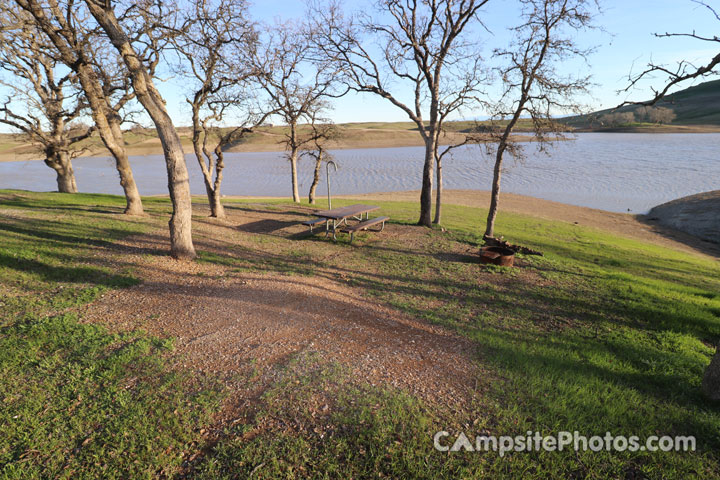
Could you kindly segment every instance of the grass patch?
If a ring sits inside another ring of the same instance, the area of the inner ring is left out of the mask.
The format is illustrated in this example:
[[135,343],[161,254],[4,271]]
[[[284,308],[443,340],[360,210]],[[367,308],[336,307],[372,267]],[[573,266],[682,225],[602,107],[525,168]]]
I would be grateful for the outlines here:
[[[150,219],[125,219],[113,214],[122,212],[123,202],[118,196],[45,194],[1,191],[0,249],[0,478],[145,478],[168,477],[179,472],[187,456],[203,442],[198,426],[208,423],[219,402],[219,390],[209,383],[201,386],[186,374],[174,372],[165,362],[172,343],[137,332],[113,335],[98,325],[81,324],[72,309],[97,299],[106,289],[127,287],[138,283],[130,265],[105,263],[117,240],[148,230]],[[166,210],[166,205],[158,204],[153,208]]]

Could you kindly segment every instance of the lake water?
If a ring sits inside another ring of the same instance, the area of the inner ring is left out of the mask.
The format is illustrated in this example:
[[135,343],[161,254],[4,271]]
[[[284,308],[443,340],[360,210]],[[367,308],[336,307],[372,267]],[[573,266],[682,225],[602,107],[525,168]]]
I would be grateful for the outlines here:
[[[577,135],[575,140],[555,144],[547,155],[538,152],[533,144],[526,144],[527,157],[519,164],[508,158],[503,179],[503,191],[527,195],[577,205],[619,212],[644,213],[654,206],[679,197],[705,191],[720,189],[720,134],[619,134],[588,133]],[[332,194],[351,194],[420,189],[423,154],[423,147],[339,150],[333,152],[339,170],[331,173]],[[226,195],[267,196],[290,195],[289,165],[281,152],[260,153],[227,153],[222,193]],[[452,157],[444,159],[444,184],[447,189],[490,190],[492,177],[492,160],[481,147],[470,146],[455,150]],[[54,172],[40,161],[0,162],[0,187],[44,191],[56,189]],[[83,192],[122,194],[112,159],[99,157],[75,159],[74,164],[78,187]],[[131,157],[135,178],[142,195],[167,194],[166,170],[162,156]],[[188,154],[192,193],[205,194],[201,173],[194,156]],[[300,159],[299,180],[301,195],[306,195],[312,178],[312,160]],[[325,195],[325,170],[317,195]]]

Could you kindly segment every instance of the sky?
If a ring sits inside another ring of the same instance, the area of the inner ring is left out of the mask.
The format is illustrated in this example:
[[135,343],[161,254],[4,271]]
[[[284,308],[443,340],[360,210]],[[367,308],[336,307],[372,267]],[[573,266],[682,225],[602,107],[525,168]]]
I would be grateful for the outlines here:
[[[657,63],[672,64],[682,59],[704,63],[718,52],[711,48],[717,44],[683,37],[655,38],[654,33],[675,32],[687,33],[694,30],[699,34],[713,36],[720,24],[707,9],[690,0],[599,0],[603,10],[594,23],[601,28],[583,33],[575,40],[583,47],[596,47],[588,62],[568,62],[560,67],[565,74],[591,74],[594,85],[591,90],[591,97],[578,99],[591,110],[614,107],[626,100],[643,100],[650,96],[650,85],[662,86],[662,79],[646,83],[628,93],[617,93],[628,85],[628,75],[633,71],[638,72],[651,60]],[[335,123],[381,121],[408,121],[407,115],[386,100],[371,94],[352,93],[335,101],[329,116]],[[489,32],[478,28],[473,32],[484,58],[491,58],[492,48],[509,44],[511,37],[508,28],[518,22],[516,0],[490,0],[481,13],[481,17]],[[302,18],[306,9],[304,0],[256,0],[249,6],[249,13],[254,20],[270,24]],[[189,125],[190,119],[182,81],[167,73],[157,84],[166,100],[169,112],[178,126]],[[373,0],[342,0],[343,8],[349,12],[356,10],[372,11]],[[461,118],[483,118],[486,112],[478,111],[463,111]],[[720,0],[710,0],[711,4],[720,8]],[[686,88],[693,83],[685,83],[679,88]]]
[[[657,63],[672,64],[682,59],[702,63],[716,54],[715,44],[682,37],[656,38],[655,33],[696,31],[700,34],[713,36],[720,24],[707,9],[690,0],[600,0],[602,11],[595,22],[599,29],[583,33],[576,39],[581,46],[596,48],[587,63],[571,62],[562,68],[569,74],[592,74],[592,97],[580,99],[592,110],[615,107],[625,100],[640,100],[650,97],[650,85],[660,86],[663,81],[647,82],[628,93],[617,93],[627,86],[629,73],[640,71],[651,60]],[[335,123],[378,121],[408,121],[407,115],[387,101],[371,94],[351,94],[335,101],[330,116]],[[485,57],[490,56],[493,46],[508,45],[511,38],[507,28],[518,22],[517,11],[513,0],[490,0],[480,15],[490,31],[477,31],[478,44],[483,46],[482,52]],[[305,2],[301,0],[257,0],[249,7],[250,14],[255,20],[268,23],[281,22],[302,17],[305,11]],[[181,124],[187,124],[187,108],[177,87],[169,81],[161,87],[168,98],[168,107]],[[368,10],[372,8],[373,0],[343,0],[343,7],[348,11],[359,9]],[[461,115],[466,118],[483,117],[484,111],[466,112]],[[710,0],[715,3],[720,7],[720,0]],[[687,88],[692,83],[685,83],[681,88]]]

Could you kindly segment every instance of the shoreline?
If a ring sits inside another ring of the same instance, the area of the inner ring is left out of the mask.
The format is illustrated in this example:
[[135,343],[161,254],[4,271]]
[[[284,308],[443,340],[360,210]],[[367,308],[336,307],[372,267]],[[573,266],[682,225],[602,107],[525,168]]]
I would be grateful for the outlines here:
[[[425,146],[417,131],[412,129],[368,128],[353,128],[348,130],[347,138],[330,143],[329,150],[376,149],[415,147]],[[577,129],[568,133],[614,133],[667,134],[688,133],[697,134],[720,133],[720,126],[706,125],[662,125],[654,127],[632,127],[601,129]],[[281,138],[279,134],[260,131],[246,143],[236,145],[228,149],[225,153],[253,153],[284,152],[285,148],[281,143],[269,141]],[[32,145],[13,141],[0,151],[0,162],[5,163],[11,162],[42,161],[42,155],[33,149]],[[157,156],[163,153],[162,146],[156,137],[147,137],[134,143],[129,142],[126,146],[128,156],[134,157]],[[102,145],[93,144],[86,153],[76,158],[105,158],[112,156]],[[439,144],[444,146],[461,141],[463,135],[459,132],[449,131]],[[517,142],[533,142],[535,137],[525,131],[517,131],[514,137]],[[193,149],[188,137],[181,137],[182,145],[186,155],[192,155]]]
[[[720,245],[691,234],[689,228],[678,228],[673,225],[656,222],[652,215],[614,212],[564,203],[520,194],[502,193],[499,216],[504,212],[525,215],[555,221],[560,221],[576,225],[594,228],[626,238],[651,242],[658,245],[698,254],[716,259],[720,256]],[[487,209],[490,201],[490,192],[486,190],[467,190],[452,189],[443,191],[444,205],[456,205]],[[419,202],[420,190],[392,192],[377,192],[365,194],[345,195],[334,196],[335,199],[349,199],[387,201]],[[289,200],[289,197],[253,196],[226,196],[222,200]],[[206,201],[206,197],[202,195],[193,195],[193,200]],[[485,218],[482,216],[477,219],[479,228],[484,224]],[[681,202],[690,197],[683,197],[672,202]]]

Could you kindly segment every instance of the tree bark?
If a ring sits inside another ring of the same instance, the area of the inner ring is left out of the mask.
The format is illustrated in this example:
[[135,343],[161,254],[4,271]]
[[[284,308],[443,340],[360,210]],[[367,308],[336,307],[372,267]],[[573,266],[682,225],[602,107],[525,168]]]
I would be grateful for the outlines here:
[[501,179],[501,169],[504,151],[504,146],[500,144],[496,153],[496,159],[493,174],[493,179],[491,195],[491,200],[486,225],[485,236],[494,236],[494,226],[498,210]]
[[[202,173],[207,195],[210,212],[210,217],[217,218],[225,218],[224,208],[221,202],[220,190],[222,179],[222,172],[224,168],[223,152],[222,149],[223,146],[220,141],[212,152],[208,149],[206,143],[208,133],[203,127],[199,117],[199,106],[196,102],[193,106],[193,134],[192,141],[194,152]],[[215,172],[215,180],[213,183],[213,169]]]
[[322,153],[321,151],[315,159],[316,160],[313,179],[309,192],[309,203],[314,205],[316,202],[315,198],[317,185],[319,184],[320,174],[322,163]]
[[196,256],[192,240],[192,208],[188,172],[180,139],[165,106],[164,100],[154,85],[149,75],[111,9],[107,4],[90,0],[85,0],[90,12],[108,36],[112,44],[119,52],[128,69],[137,98],[146,110],[154,123],[163,148],[168,176],[168,186],[173,209],[169,224],[171,247],[171,255],[176,258],[192,259]]
[[137,188],[124,144],[123,134],[115,113],[110,108],[94,73],[91,66],[86,63],[81,63],[76,66],[76,70],[91,109],[91,114],[102,141],[115,160],[116,168],[118,172],[126,200],[126,207],[124,213],[130,215],[142,215],[144,211],[141,198]]
[[126,207],[124,213],[128,215],[144,215],[144,210],[142,202],[132,171],[124,144],[124,140],[119,121],[115,118],[115,114],[111,112],[111,117],[109,120],[109,131],[110,135],[103,135],[103,131],[99,129],[101,138],[115,160],[116,166],[120,179],[120,184],[123,189],[126,200]]
[[300,202],[299,189],[298,190],[297,171],[298,149],[297,130],[296,132],[297,124],[297,119],[293,119],[290,123],[290,136],[288,144],[289,144],[290,150],[289,160],[291,165],[291,178],[293,202],[298,203]]
[[[199,128],[194,129],[193,138],[193,144],[194,152],[202,173],[210,209],[210,217],[217,217],[220,212],[220,216],[224,216],[224,210],[220,202],[219,187],[219,182],[217,190],[215,187],[212,180],[212,172],[205,163],[205,154],[201,145],[200,131]],[[210,162],[210,167],[212,168],[214,162]]]
[[220,218],[225,218],[225,213],[224,208],[221,202],[221,193],[220,193],[224,167],[224,158],[223,145],[219,142],[214,151],[216,159],[215,172],[215,180],[213,188],[213,197],[210,203],[211,213],[211,217]]
[[433,138],[427,138],[425,141],[425,155],[422,180],[422,186],[420,199],[421,209],[418,225],[429,227],[432,225],[432,195],[433,173],[434,154],[435,148],[435,142]]
[[78,191],[70,156],[66,153],[51,153],[45,160],[46,164],[55,170],[57,177],[58,192],[63,193],[77,193]]
[[219,191],[214,190],[211,195],[210,202],[210,208],[211,212],[210,216],[216,218],[225,218],[224,208],[221,201],[221,197]]
[[435,145],[435,149],[434,154],[436,161],[436,193],[435,216],[433,222],[435,224],[440,224],[441,220],[442,202],[443,185],[442,168],[442,160],[439,155],[438,150],[438,142],[436,139]]
[[91,109],[92,117],[102,141],[115,160],[116,167],[126,200],[126,207],[124,213],[128,215],[142,215],[144,211],[141,198],[135,181],[124,144],[123,134],[119,122],[116,118],[116,113],[111,111],[92,70],[89,64],[80,64],[76,68],[80,82]]
[[298,203],[300,202],[300,198],[299,194],[297,174],[297,160],[298,156],[297,147],[292,147],[290,155],[291,172],[292,180],[292,188],[293,202]]

